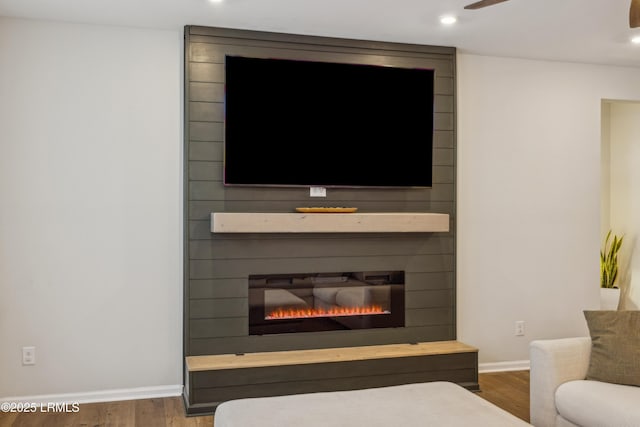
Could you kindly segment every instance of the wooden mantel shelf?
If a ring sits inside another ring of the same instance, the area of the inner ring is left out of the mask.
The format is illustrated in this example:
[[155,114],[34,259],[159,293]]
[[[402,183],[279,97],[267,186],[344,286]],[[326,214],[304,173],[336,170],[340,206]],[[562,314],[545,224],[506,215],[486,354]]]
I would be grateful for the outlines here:
[[186,356],[186,366],[187,372],[251,368],[292,365],[330,363],[368,360],[394,358],[442,355],[447,355],[459,353],[477,353],[478,349],[458,341],[441,341],[437,342],[423,342],[412,344],[395,344],[337,348],[264,352],[250,353],[239,355],[229,354],[194,356]]
[[348,233],[371,232],[449,232],[449,215],[438,213],[297,213],[245,213],[220,212],[211,214],[211,233]]

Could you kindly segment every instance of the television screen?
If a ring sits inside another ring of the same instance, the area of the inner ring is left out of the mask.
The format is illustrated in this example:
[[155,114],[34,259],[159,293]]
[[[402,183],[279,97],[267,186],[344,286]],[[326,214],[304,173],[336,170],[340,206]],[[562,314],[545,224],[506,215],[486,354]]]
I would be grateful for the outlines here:
[[434,89],[434,70],[354,64],[225,56],[224,184],[233,185],[355,187],[431,187]]

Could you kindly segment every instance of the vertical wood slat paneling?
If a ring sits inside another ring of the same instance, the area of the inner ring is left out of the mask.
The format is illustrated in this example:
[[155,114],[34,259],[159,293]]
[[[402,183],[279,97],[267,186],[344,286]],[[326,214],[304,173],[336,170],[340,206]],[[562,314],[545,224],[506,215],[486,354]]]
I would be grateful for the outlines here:
[[[293,190],[284,190],[280,193],[270,195],[268,190],[250,190],[246,188],[235,187],[231,188],[224,187],[221,182],[207,181],[190,181],[189,190],[190,200],[248,200],[256,201],[255,208],[251,211],[261,212],[262,204],[267,201],[286,200],[303,200],[304,196],[298,194]],[[329,205],[333,202],[352,201],[356,203],[369,192],[373,200],[387,201],[402,200],[402,196],[396,197],[387,191],[381,192],[363,190],[359,195],[355,189],[351,192],[340,192],[329,189],[327,199],[322,202],[323,205]],[[418,197],[432,201],[453,201],[454,183],[435,184],[431,190],[418,190],[414,193],[407,191],[404,195],[406,200],[419,200]],[[387,210],[382,207],[374,211],[383,212]],[[317,201],[309,200],[308,203],[318,203]],[[336,206],[344,206],[344,204],[337,204]],[[379,200],[378,197],[385,197]]]
[[272,351],[273,347],[282,348],[288,348],[292,350],[300,350],[317,348],[362,346],[419,342],[421,337],[432,337],[434,341],[445,341],[453,334],[453,325],[434,325],[388,329],[384,328],[377,329],[331,332],[325,332],[286,334],[279,334],[268,336],[236,336],[191,338],[190,345],[193,355],[203,355],[212,354],[210,349],[222,346],[228,351],[224,353],[246,353],[246,348],[251,348],[253,352]]
[[[194,390],[193,400],[198,403],[211,402],[220,403],[227,400],[245,398],[275,396],[290,394],[337,391],[381,387],[418,382],[447,381],[461,383],[470,383],[470,387],[474,390],[477,379],[477,372],[472,368],[466,369],[438,370],[424,372],[419,371],[403,374],[395,374],[368,376],[349,378],[323,379],[322,378],[305,381],[301,381],[263,385],[235,386],[216,388],[206,388]],[[473,366],[473,361],[469,361],[469,365]]]
[[224,104],[221,102],[195,102],[189,102],[190,121],[213,122],[223,122],[224,118]]
[[[455,339],[455,62],[455,50],[450,48],[417,46],[328,39],[332,43],[325,45],[316,38],[286,35],[258,39],[250,32],[214,30],[193,26],[196,35],[191,35],[187,26],[185,53],[185,240],[185,355],[280,350],[289,347],[363,345],[389,342]],[[385,190],[365,189],[329,189],[327,199],[309,199],[308,189],[227,187],[222,184],[224,124],[224,54],[344,62],[429,67],[436,70],[434,108],[434,188]],[[402,330],[354,331],[350,334],[331,332],[315,335],[250,337],[244,313],[247,308],[247,276],[256,273],[306,273],[382,269],[405,270],[407,279],[407,327]],[[209,232],[208,214],[212,211],[287,212],[298,206],[315,205],[358,206],[363,212],[428,211],[448,213],[452,217],[451,232],[440,234],[417,234],[400,238],[390,235],[359,236],[347,235],[317,237],[313,235],[285,236],[214,236]]]
[[[299,381],[319,379],[358,377],[369,376],[373,371],[378,375],[391,375],[397,373],[410,373],[418,371],[431,371],[444,368],[451,369],[465,369],[469,367],[469,363],[478,353],[474,351],[447,354],[435,354],[427,356],[416,356],[394,357],[382,359],[364,359],[356,361],[338,361],[323,363],[307,363],[303,364],[285,363],[283,360],[281,365],[245,368],[196,371],[200,372],[198,376],[194,376],[193,384],[195,388],[204,388],[225,387],[249,384],[271,384],[277,382],[287,382],[292,377]],[[237,369],[242,369],[243,375],[237,375]]]
[[[332,257],[377,256],[382,252],[387,256],[401,256],[410,253],[416,255],[432,255],[453,254],[454,248],[454,241],[453,237],[434,238],[431,234],[421,240],[399,236],[373,236],[342,238],[338,237],[314,236],[313,245],[309,245],[309,240],[301,240],[294,237],[285,239],[276,237],[272,233],[262,237],[257,237],[238,239],[195,240],[190,243],[191,260],[211,260],[215,258],[219,260],[248,260],[263,258],[271,259],[280,258],[310,258],[325,257],[329,252]],[[278,254],[276,258],[274,251]]]

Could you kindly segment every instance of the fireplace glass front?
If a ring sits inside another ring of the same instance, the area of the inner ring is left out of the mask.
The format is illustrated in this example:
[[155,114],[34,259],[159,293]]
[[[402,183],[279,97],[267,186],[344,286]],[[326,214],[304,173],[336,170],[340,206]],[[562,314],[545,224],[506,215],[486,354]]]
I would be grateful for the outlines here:
[[377,271],[366,272],[254,275],[249,276],[249,335],[256,335],[336,330],[404,327],[404,271]]

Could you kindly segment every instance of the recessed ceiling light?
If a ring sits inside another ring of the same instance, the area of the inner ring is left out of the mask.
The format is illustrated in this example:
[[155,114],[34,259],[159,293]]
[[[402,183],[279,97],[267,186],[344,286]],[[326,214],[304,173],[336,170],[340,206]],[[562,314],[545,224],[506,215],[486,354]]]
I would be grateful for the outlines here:
[[225,0],[208,0],[212,3],[221,3]]
[[635,44],[640,44],[640,35],[637,35],[631,38],[631,42]]
[[440,20],[441,24],[446,25],[451,25],[457,22],[457,17],[453,15],[445,15],[440,18]]

